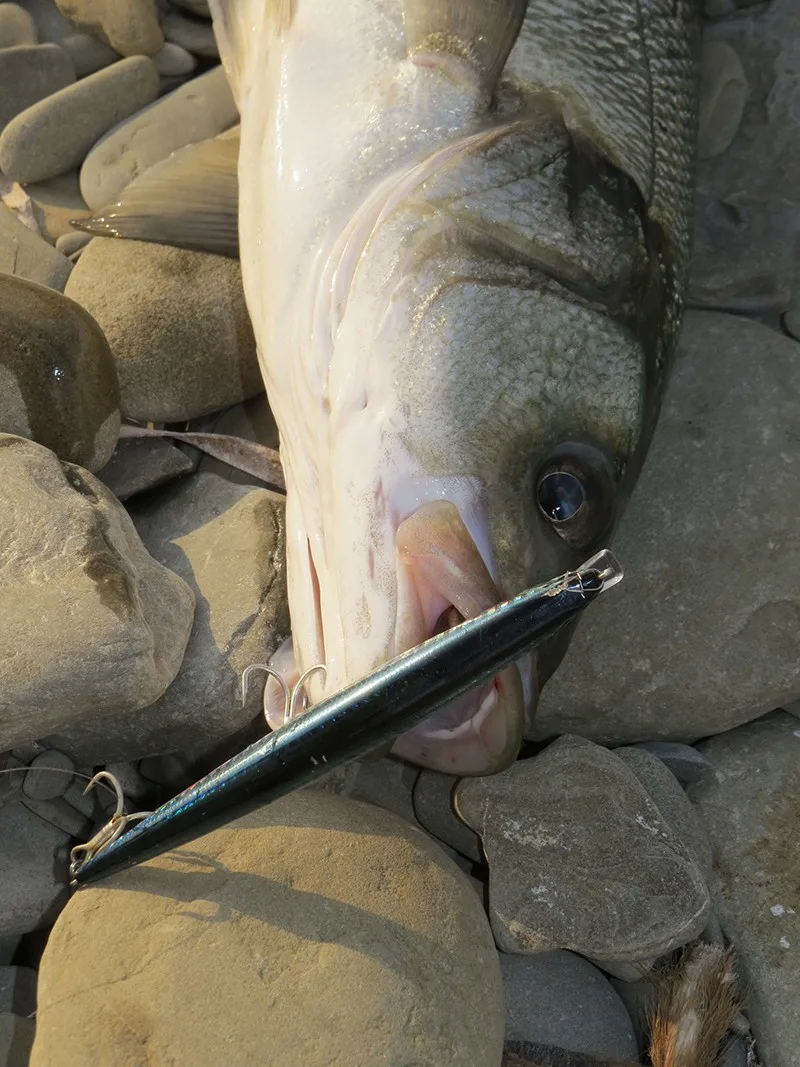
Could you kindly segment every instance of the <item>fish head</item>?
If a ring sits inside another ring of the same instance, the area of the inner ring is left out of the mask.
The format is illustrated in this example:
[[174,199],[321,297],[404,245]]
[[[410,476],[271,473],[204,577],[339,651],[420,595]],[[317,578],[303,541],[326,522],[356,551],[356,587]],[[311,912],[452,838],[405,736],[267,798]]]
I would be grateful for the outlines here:
[[[654,424],[675,322],[668,250],[644,195],[651,152],[639,172],[621,165],[618,149],[626,137],[604,136],[555,90],[540,91],[500,74],[526,4],[464,4],[463,11],[481,21],[507,9],[497,49],[475,77],[475,49],[455,49],[429,20],[455,10],[448,4],[350,2],[341,8],[305,0],[258,56],[254,50],[255,8],[246,20],[235,5],[216,19],[246,59],[228,64],[241,75],[240,235],[243,279],[269,397],[277,421],[287,488],[287,565],[292,638],[273,663],[292,684],[317,664],[325,665],[305,683],[310,704],[333,693],[446,627],[576,566],[608,541],[638,473]],[[540,689],[566,651],[566,630],[493,679],[445,707],[394,742],[394,753],[421,765],[461,776],[495,773],[514,761]],[[282,692],[271,682],[267,697],[273,727],[284,721]],[[490,26],[471,39],[491,40]]]
[[[436,633],[581,563],[609,539],[638,471],[649,434],[654,354],[641,320],[638,294],[652,276],[641,214],[609,202],[600,178],[572,204],[568,172],[574,141],[548,108],[543,119],[502,133],[481,131],[438,169],[430,160],[412,182],[407,169],[395,178],[395,205],[386,189],[348,274],[348,251],[337,251],[336,270],[320,290],[335,301],[324,322],[333,322],[324,391],[313,426],[307,418],[304,432],[291,420],[282,440],[288,485],[289,583],[294,647],[300,669],[321,661],[327,668],[327,692],[333,692]],[[443,708],[397,740],[393,752],[418,764],[460,775],[497,772],[515,759],[540,689],[566,651],[567,630],[500,674]],[[563,150],[564,157],[532,186],[524,177]],[[322,676],[309,681],[322,696]]]

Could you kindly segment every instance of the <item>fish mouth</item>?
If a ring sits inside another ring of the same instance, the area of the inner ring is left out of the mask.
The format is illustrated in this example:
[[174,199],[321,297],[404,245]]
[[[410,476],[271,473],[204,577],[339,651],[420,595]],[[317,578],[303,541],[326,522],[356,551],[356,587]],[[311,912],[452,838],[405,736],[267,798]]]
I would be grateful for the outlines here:
[[[477,546],[454,503],[438,499],[422,505],[398,525],[395,539],[398,599],[395,644],[396,655],[468,619],[476,617],[503,599]],[[515,760],[521,742],[524,713],[523,687],[519,668],[515,664],[441,707],[418,725],[397,739],[392,753],[425,767],[456,775],[483,775],[501,770]]]

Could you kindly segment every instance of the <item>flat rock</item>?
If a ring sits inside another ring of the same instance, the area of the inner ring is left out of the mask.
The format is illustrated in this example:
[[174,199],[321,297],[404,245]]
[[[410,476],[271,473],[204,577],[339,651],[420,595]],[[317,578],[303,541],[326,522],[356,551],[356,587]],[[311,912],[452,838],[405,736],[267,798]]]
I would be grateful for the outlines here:
[[569,951],[552,951],[523,956],[500,953],[507,1016],[506,1039],[533,1042],[600,1057],[636,1060],[638,1056],[637,1044],[631,1020],[623,1003],[606,977],[588,961]]
[[81,78],[105,68],[120,59],[120,55],[108,45],[89,34],[81,33],[74,33],[60,41],[60,47],[69,54],[73,62],[77,77]]
[[58,921],[44,953],[40,975],[37,1035],[30,1067],[84,1067],[89,1063],[136,1064],[145,1045],[151,1062],[184,1067],[251,1067],[268,1056],[283,1067],[400,1067],[435,1064],[439,1067],[482,1067],[501,1063],[504,1021],[502,982],[486,916],[468,880],[426,835],[389,812],[313,789],[284,798],[192,843],[190,852],[176,851],[76,893]]
[[416,817],[426,830],[474,862],[484,862],[479,836],[458,817],[453,804],[453,791],[459,779],[423,768],[414,785],[413,804]]
[[0,880],[0,937],[13,937],[52,923],[69,896],[67,866],[70,841],[67,835],[40,819],[19,802],[12,801],[0,806],[0,837],[4,875]]
[[87,312],[72,300],[33,283],[0,275],[0,383],[0,431],[34,439],[63,459],[95,471],[107,462],[116,445],[120,422],[118,381],[111,351],[100,328]]
[[0,1013],[10,1013],[20,1016],[28,1016],[36,1011],[36,1002],[37,972],[29,967],[25,967],[2,965],[0,969]]
[[91,212],[80,195],[78,172],[75,170],[46,181],[26,184],[24,188],[33,205],[33,214],[41,233],[46,240],[57,246],[59,238],[65,235],[78,236],[88,240],[89,235],[73,230],[71,224],[73,220],[87,217]]
[[132,711],[154,702],[174,679],[182,660],[193,617],[193,593],[183,581],[147,554],[125,510],[107,489],[88,472],[72,464],[61,464],[51,451],[22,438],[0,435],[0,482],[3,486],[4,506],[0,511],[0,599],[4,606],[0,628],[0,749],[10,748],[81,719],[106,716],[112,709]]
[[412,800],[412,792],[420,769],[393,758],[381,758],[376,760],[362,760],[353,765],[353,774],[348,780],[343,792],[352,798],[374,804],[392,812],[415,825],[417,821]]
[[176,12],[171,12],[162,20],[162,29],[166,40],[175,43],[196,56],[211,58],[219,58],[219,52],[213,30],[213,26],[210,22],[182,15]]
[[16,214],[0,202],[0,274],[27,280],[58,291],[63,291],[73,265],[63,255],[35,233],[18,218]]
[[693,311],[686,316],[680,355],[646,464],[613,546],[625,566],[625,579],[609,598],[601,598],[580,624],[562,666],[544,689],[533,733],[541,739],[570,731],[607,744],[668,739],[690,742],[737,726],[800,696],[800,593],[786,577],[800,571],[800,437],[800,345],[774,331],[740,317]]
[[698,191],[694,212],[695,224],[687,303],[694,308],[724,309],[752,314],[784,311],[791,302],[797,218],[797,207],[787,200],[770,196],[752,196],[745,192],[730,193],[723,200]]
[[731,143],[739,127],[748,93],[748,83],[739,56],[730,45],[722,41],[706,40],[704,44],[702,54],[698,141],[697,147],[699,159],[708,159],[721,154]]
[[152,61],[144,56],[134,56],[115,63],[56,92],[23,111],[10,121],[0,136],[0,168],[7,177],[22,182],[43,181],[78,167],[99,138],[121,120],[143,108],[157,97],[159,89],[158,73]]
[[168,439],[121,439],[107,464],[98,472],[98,476],[120,501],[125,501],[139,493],[155,488],[180,476],[193,472],[194,460]]
[[164,41],[160,28],[155,0],[55,0],[61,11],[72,23],[98,37],[123,56],[154,55],[162,48]]
[[260,715],[261,698],[258,684],[251,687],[246,706],[242,707],[240,681],[242,670],[251,663],[264,662],[289,631],[284,555],[285,539],[283,498],[267,491],[233,485],[209,473],[186,478],[179,485],[130,503],[131,513],[143,542],[155,559],[180,575],[193,590],[197,605],[194,624],[179,675],[158,703],[135,714],[113,714],[102,721],[85,721],[49,741],[83,764],[185,750],[226,737]]
[[63,234],[56,239],[56,247],[61,253],[69,258],[77,256],[88,243],[91,239],[90,235],[86,233],[76,231],[74,232]]
[[[69,56],[55,44],[34,45],[0,48],[0,131],[18,114],[44,98],[73,83],[76,76],[74,66]],[[3,7],[13,5],[0,5],[0,17]]]
[[53,0],[19,0],[20,6],[24,8],[32,17],[36,26],[38,41],[45,43],[60,43],[64,37],[74,32],[74,28],[57,9]]
[[675,776],[656,756],[639,747],[625,747],[614,750],[614,754],[623,761],[636,776],[677,838],[683,844],[707,883],[711,875],[712,859],[711,845],[706,831],[694,807]]
[[714,781],[691,786],[690,791],[712,839],[715,863],[713,893],[723,930],[736,949],[744,979],[745,1008],[752,1027],[761,1061],[771,1067],[797,1067],[800,1062],[800,1013],[796,1010],[800,994],[800,890],[797,843],[800,832],[800,732],[796,718],[783,712],[777,712],[700,744],[700,751],[712,761],[717,771]]
[[8,1013],[0,1013],[0,1061],[4,1067],[28,1067],[29,1059],[35,1033],[35,1023],[33,1019],[24,1018]]
[[75,765],[67,755],[56,750],[46,750],[36,757],[28,767],[22,787],[25,796],[34,800],[54,800],[66,794],[74,777]]
[[177,77],[191,73],[195,69],[197,62],[193,55],[178,44],[167,41],[159,52],[152,58],[161,77]]
[[[736,136],[722,154],[700,161],[697,173],[697,185],[700,196],[721,204],[737,204],[738,199],[746,194],[752,205],[753,222],[741,236],[737,247],[731,247],[726,264],[720,263],[719,274],[729,276],[731,281],[749,276],[758,286],[750,294],[741,286],[742,297],[749,296],[750,304],[723,290],[714,306],[732,310],[782,310],[776,286],[777,273],[768,262],[771,241],[776,259],[782,261],[786,245],[794,242],[800,207],[800,186],[796,180],[800,165],[800,112],[797,101],[797,42],[800,31],[800,10],[795,0],[775,0],[738,12],[736,0],[709,0],[729,13],[736,11],[736,16],[712,23],[704,28],[704,49],[726,47],[738,55],[748,90]],[[773,231],[771,217],[785,201],[792,207],[792,219],[785,232]],[[697,212],[694,239],[702,246],[707,243],[705,213]],[[769,222],[771,234],[761,236],[758,226]],[[753,308],[752,300],[761,295],[761,308]],[[772,294],[769,308],[764,295]],[[743,76],[736,73],[737,85]]]
[[37,44],[38,36],[35,21],[30,13],[16,3],[0,3],[0,49],[32,45]]
[[198,17],[211,18],[208,0],[173,0],[173,5]]
[[696,748],[676,742],[660,741],[641,742],[637,747],[649,752],[660,760],[683,785],[695,782],[704,780],[714,774],[713,765]]
[[65,291],[91,313],[105,332],[117,364],[124,415],[136,421],[175,422],[205,414],[264,391],[252,329],[244,298],[238,260],[138,241],[97,237],[83,250]]
[[457,812],[481,837],[490,872],[489,900],[492,925],[498,947],[507,952],[534,953],[562,947],[611,965],[646,962],[696,937],[706,924],[710,902],[702,875],[634,774],[615,754],[580,738],[565,735],[534,758],[518,761],[500,775],[462,780],[454,791]]
[[183,146],[215,136],[238,122],[238,114],[222,66],[217,66],[166,96],[120,125],[94,147],[87,157],[81,171],[81,189],[85,200],[92,208],[99,209],[113,203],[132,179]]

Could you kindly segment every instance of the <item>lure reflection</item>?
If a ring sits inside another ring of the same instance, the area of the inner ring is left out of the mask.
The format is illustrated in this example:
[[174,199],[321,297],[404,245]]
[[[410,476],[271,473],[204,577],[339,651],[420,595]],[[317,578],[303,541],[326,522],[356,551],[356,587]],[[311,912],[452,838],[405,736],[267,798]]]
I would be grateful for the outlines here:
[[109,833],[107,843],[91,850],[86,861],[72,869],[74,884],[79,885],[161,853],[198,836],[255,807],[274,800],[373,750],[419,723],[439,707],[493,677],[588,606],[595,597],[622,580],[622,569],[613,555],[605,549],[576,570],[535,587],[424,642],[301,715],[295,717],[301,684],[291,693],[283,688],[289,714],[286,725],[255,743],[120,835]]

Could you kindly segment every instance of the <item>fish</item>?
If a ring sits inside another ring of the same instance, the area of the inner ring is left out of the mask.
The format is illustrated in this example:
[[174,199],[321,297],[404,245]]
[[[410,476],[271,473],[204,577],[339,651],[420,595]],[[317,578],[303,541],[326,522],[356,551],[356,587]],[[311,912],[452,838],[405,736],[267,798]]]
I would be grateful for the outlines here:
[[[236,195],[220,194],[217,210],[238,217],[238,252],[266,390],[277,423],[286,489],[287,571],[292,634],[270,661],[291,687],[311,666],[325,664],[307,683],[311,706],[430,637],[557,573],[569,570],[610,539],[637,481],[658,417],[680,328],[689,256],[697,113],[698,19],[693,0],[344,0],[208,0],[218,46],[240,115]],[[541,690],[563,659],[572,631],[564,632],[397,739],[391,753],[419,766],[459,776],[495,774],[517,758]],[[265,698],[271,727],[283,724],[281,687],[270,681]]]

